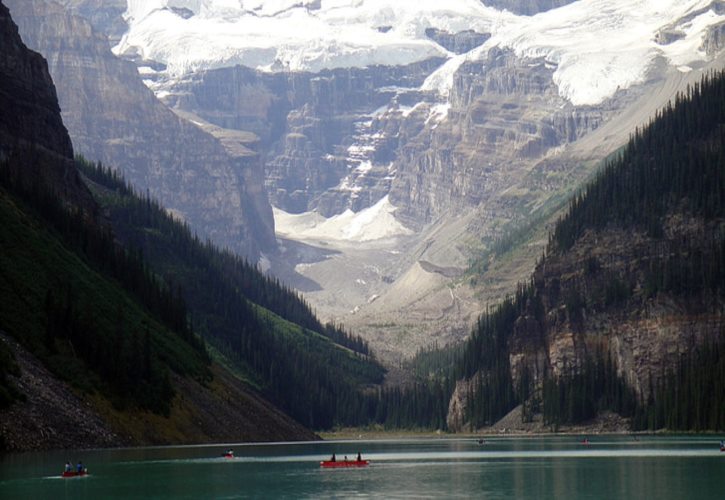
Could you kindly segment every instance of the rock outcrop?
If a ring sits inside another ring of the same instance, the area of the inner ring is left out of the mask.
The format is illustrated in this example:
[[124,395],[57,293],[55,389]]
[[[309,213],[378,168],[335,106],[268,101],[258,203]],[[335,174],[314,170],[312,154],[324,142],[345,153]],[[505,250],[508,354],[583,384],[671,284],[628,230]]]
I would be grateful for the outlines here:
[[[670,221],[669,237],[655,240],[642,232],[611,229],[600,233],[589,233],[565,254],[552,254],[536,270],[533,280],[541,296],[544,309],[547,313],[543,324],[536,321],[532,315],[521,317],[515,326],[511,344],[512,376],[516,385],[525,366],[537,381],[547,371],[557,377],[570,374],[600,347],[608,353],[629,386],[646,400],[651,377],[659,377],[677,364],[681,355],[706,342],[716,340],[725,327],[718,299],[709,295],[677,296],[662,293],[647,298],[646,285],[649,263],[675,253],[673,246],[682,240],[692,242],[693,246],[708,245],[711,237],[721,230],[717,224],[704,224],[698,219]],[[617,296],[617,290],[626,290],[627,299]]]
[[92,210],[93,206],[90,195],[80,179],[73,164],[73,149],[69,135],[61,119],[56,93],[46,62],[40,54],[30,51],[21,40],[17,28],[5,5],[0,4],[0,43],[2,47],[0,54],[0,154],[0,163],[7,162],[6,168],[19,169],[19,174],[28,181],[37,182],[43,172],[42,179],[65,200]]
[[479,33],[472,30],[467,30],[456,33],[452,33],[434,28],[427,28],[425,31],[426,36],[453,53],[460,54],[468,52],[481,45],[490,38],[490,34]]
[[572,3],[577,0],[480,0],[484,5],[501,9],[505,9],[516,14],[527,15],[532,15],[543,12]]
[[127,0],[55,0],[60,4],[72,10],[72,12],[86,18],[93,26],[98,31],[107,35],[111,46],[115,45],[120,39],[127,28],[127,24],[122,17],[127,7]]
[[162,104],[142,82],[135,66],[116,57],[111,53],[107,37],[94,29],[88,21],[70,13],[63,7],[50,1],[38,0],[26,1],[10,0],[8,4],[25,40],[48,59],[50,72],[57,84],[62,114],[78,153],[117,169],[134,185],[142,190],[146,189],[176,215],[189,223],[200,235],[255,259],[262,249],[272,250],[276,247],[271,209],[263,189],[263,168],[258,155],[251,152],[230,154],[220,142],[197,125],[180,118]]

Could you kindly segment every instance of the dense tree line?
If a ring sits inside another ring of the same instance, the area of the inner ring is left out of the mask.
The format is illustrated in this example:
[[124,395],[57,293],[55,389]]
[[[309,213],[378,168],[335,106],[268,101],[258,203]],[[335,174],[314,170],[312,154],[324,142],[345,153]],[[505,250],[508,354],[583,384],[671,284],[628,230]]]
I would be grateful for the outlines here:
[[[148,195],[140,196],[117,174],[99,164],[91,164],[80,158],[76,160],[81,171],[95,183],[94,191],[109,214],[117,234],[128,246],[141,249],[155,271],[175,287],[188,303],[195,330],[224,354],[236,362],[269,399],[292,416],[311,428],[322,429],[366,418],[365,398],[359,387],[381,383],[384,371],[369,355],[369,347],[365,341],[332,324],[323,325],[297,293],[264,274],[244,259],[200,240],[189,228],[172,217]],[[347,347],[349,351],[338,347],[335,343]]]
[[[94,182],[114,192],[117,196],[111,207],[114,222],[121,223],[122,228],[152,228],[164,235],[168,245],[172,244],[187,264],[198,266],[202,263],[234,286],[247,300],[268,310],[291,322],[329,337],[335,342],[361,354],[370,355],[369,345],[359,336],[346,332],[343,327],[330,323],[323,325],[314,313],[309,305],[297,292],[281,283],[278,279],[263,273],[246,259],[226,250],[220,249],[209,241],[203,242],[191,230],[188,225],[175,219],[155,200],[148,193],[140,194],[115,171],[98,163],[89,162],[79,155],[76,160],[79,170]],[[149,236],[142,231],[125,230],[124,234],[136,248],[144,248],[147,253],[154,252],[143,238]],[[181,279],[168,273],[167,278]]]
[[638,227],[647,231],[651,236],[663,237],[663,218],[672,210],[709,220],[725,216],[725,132],[725,79],[721,72],[706,77],[659,112],[647,127],[636,131],[617,159],[607,164],[582,193],[574,197],[567,214],[556,226],[552,234],[552,249],[567,250],[587,230],[600,230],[612,225],[625,228]]
[[45,313],[47,320],[44,340],[49,351],[55,352],[59,341],[68,341],[75,355],[82,357],[94,372],[112,388],[112,399],[117,406],[122,407],[131,402],[157,413],[169,415],[174,394],[167,366],[159,361],[159,356],[152,344],[149,327],[145,324],[142,332],[131,328],[120,305],[115,318],[115,328],[105,333],[100,326],[94,309],[90,303],[82,304],[69,287],[62,297],[57,297],[52,289],[48,290],[45,301]]
[[515,296],[506,298],[500,305],[480,317],[464,347],[457,377],[473,381],[467,396],[467,419],[475,426],[491,425],[511,410],[519,403],[511,376],[508,341],[512,333],[515,321],[525,312],[528,300],[535,297],[532,286],[519,286]]
[[[186,305],[180,294],[167,286],[150,271],[140,254],[118,245],[110,228],[99,222],[89,210],[61,200],[56,191],[41,178],[27,178],[25,167],[35,156],[30,149],[22,155],[9,158],[0,166],[0,186],[7,200],[14,199],[36,226],[26,228],[28,234],[45,235],[29,240],[40,246],[19,249],[27,254],[34,255],[37,274],[24,277],[5,276],[17,297],[30,306],[34,287],[45,287],[45,301],[38,304],[31,316],[45,323],[40,343],[33,338],[31,325],[24,325],[24,331],[13,331],[14,335],[60,375],[89,390],[100,390],[120,405],[133,404],[159,413],[168,414],[173,394],[169,378],[169,369],[204,381],[211,377],[207,367],[209,360],[204,343],[192,330],[188,322]],[[128,304],[129,296],[133,302],[134,320],[127,325],[120,316],[116,318],[115,329],[109,326],[108,310],[111,306],[103,300],[114,300],[121,310]],[[41,274],[40,269],[58,258],[75,263],[76,274],[65,268],[50,275]],[[48,239],[56,238],[62,245],[55,254],[44,246]],[[177,335],[176,346],[170,350],[168,336],[162,330]],[[94,375],[79,371],[76,359],[81,359]],[[145,332],[134,330],[139,319],[148,321]],[[12,213],[6,213],[7,220],[19,224]],[[83,288],[83,293],[75,294],[74,285]],[[11,232],[3,236],[12,239],[18,235]],[[12,279],[24,280],[14,285]],[[11,316],[4,316],[3,321],[10,320]]]
[[570,370],[568,374],[559,378],[547,377],[543,381],[541,410],[544,422],[556,429],[560,424],[574,424],[584,422],[593,418],[602,410],[609,410],[625,417],[632,417],[637,406],[637,399],[635,393],[617,372],[617,368],[609,353],[605,356],[601,351],[585,358],[580,366]]
[[634,429],[656,429],[665,428],[671,430],[725,430],[725,342],[721,335],[719,342],[711,342],[681,355],[677,365],[673,370],[662,373],[655,383],[653,374],[650,379],[647,401],[640,401],[636,408],[632,424]]

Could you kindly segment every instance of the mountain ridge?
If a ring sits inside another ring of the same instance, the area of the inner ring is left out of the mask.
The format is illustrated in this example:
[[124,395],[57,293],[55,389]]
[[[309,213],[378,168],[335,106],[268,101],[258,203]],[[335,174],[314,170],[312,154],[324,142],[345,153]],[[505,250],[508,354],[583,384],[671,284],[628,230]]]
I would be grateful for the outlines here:
[[[455,429],[490,425],[519,404],[523,404],[523,421],[516,426],[525,429],[533,414],[543,413],[544,423],[556,428],[561,424],[581,423],[607,408],[628,417],[634,428],[719,429],[725,424],[717,413],[722,404],[719,375],[724,367],[717,356],[725,344],[722,294],[723,198],[723,92],[725,77],[722,72],[710,75],[656,115],[571,203],[568,211],[552,231],[546,255],[538,263],[531,280],[501,306],[481,318],[461,357],[465,376],[460,379],[450,402],[449,425]],[[682,380],[712,388],[691,393],[678,385]]]

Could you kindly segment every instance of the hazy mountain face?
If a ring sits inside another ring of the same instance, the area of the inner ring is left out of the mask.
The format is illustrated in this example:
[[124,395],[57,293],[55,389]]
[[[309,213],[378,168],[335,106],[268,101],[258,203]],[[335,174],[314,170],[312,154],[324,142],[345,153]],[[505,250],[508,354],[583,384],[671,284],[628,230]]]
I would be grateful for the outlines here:
[[[7,4],[27,44],[47,58],[50,72],[56,84],[64,122],[70,133],[76,152],[117,169],[143,191],[147,190],[178,217],[192,225],[198,233],[253,259],[258,257],[260,248],[274,245],[272,213],[263,191],[262,166],[258,156],[233,139],[233,147],[225,148],[219,141],[196,125],[178,117],[158,100],[142,83],[135,65],[113,56],[106,35],[95,30],[87,20],[50,1],[40,0],[9,0]],[[96,4],[84,6],[90,10]]]
[[[395,350],[412,350],[436,333],[443,342],[466,333],[482,302],[460,278],[471,258],[512,227],[553,212],[599,161],[626,140],[627,134],[706,68],[718,64],[725,13],[722,2],[707,0],[474,1],[290,0],[161,0],[98,2],[90,0],[63,0],[110,37],[115,55],[135,61],[139,76],[165,105],[217,138],[231,155],[258,154],[263,164],[267,196],[277,209],[275,220],[282,242],[261,244],[277,273],[302,289],[321,313],[362,329],[381,346],[396,342]],[[204,206],[202,221],[212,222],[216,211],[232,215],[246,197],[232,182],[216,182],[217,193],[190,197],[188,203]],[[503,273],[482,293],[493,301],[529,272],[540,247],[534,244],[512,272]],[[240,237],[221,228],[212,235],[227,242]]]

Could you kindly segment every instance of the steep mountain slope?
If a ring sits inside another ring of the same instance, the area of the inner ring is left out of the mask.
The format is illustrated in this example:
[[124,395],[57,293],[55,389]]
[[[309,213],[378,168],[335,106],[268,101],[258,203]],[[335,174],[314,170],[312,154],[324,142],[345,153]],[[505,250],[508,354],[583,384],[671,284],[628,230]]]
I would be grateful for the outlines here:
[[380,384],[383,374],[382,368],[368,358],[368,347],[364,342],[331,325],[322,325],[307,304],[294,292],[281,286],[278,281],[263,276],[256,268],[237,256],[203,243],[184,226],[167,214],[157,202],[135,196],[131,188],[110,171],[80,161],[81,170],[92,180],[92,188],[112,223],[120,240],[143,253],[154,271],[176,286],[187,301],[196,331],[215,347],[269,399],[304,424],[316,429],[328,428],[349,418],[350,408],[340,401],[354,400],[360,388]]
[[464,349],[461,368],[465,378],[458,383],[450,405],[449,426],[454,429],[490,425],[521,402],[525,421],[542,412],[545,423],[555,426],[585,421],[606,408],[631,418],[634,428],[721,429],[725,426],[724,373],[725,324],[723,304],[725,276],[725,204],[725,74],[717,72],[664,109],[648,127],[638,132],[623,150],[572,203],[566,216],[555,226],[546,255],[537,266],[530,284],[520,288],[518,294],[482,319]]
[[141,82],[135,67],[112,56],[106,36],[93,29],[88,21],[65,11],[63,7],[51,1],[35,0],[29,2],[10,0],[8,4],[25,40],[48,59],[51,73],[57,83],[63,116],[77,151],[121,170],[127,178],[160,200],[179,217],[194,225],[200,233],[253,258],[257,258],[261,248],[275,248],[272,214],[263,189],[263,170],[258,157],[237,140],[228,148],[194,124],[179,118],[161,104]]
[[[301,290],[322,315],[362,332],[383,358],[392,360],[434,340],[445,343],[464,337],[485,302],[496,302],[530,272],[545,243],[535,237],[508,262],[495,262],[474,289],[465,281],[466,268],[483,254],[489,259],[494,242],[512,231],[551,219],[599,163],[680,90],[700,78],[703,69],[722,66],[723,2],[711,0],[633,2],[625,0],[535,1],[403,1],[355,0],[226,2],[219,0],[161,0],[100,3],[89,0],[63,0],[63,6],[87,17],[114,42],[114,53],[136,63],[140,79],[177,115],[192,121],[220,139],[228,154],[265,164],[265,187],[275,208],[281,247],[261,262],[283,280]],[[203,212],[237,213],[225,185],[214,192],[217,198],[196,200]],[[128,176],[142,191],[146,185],[169,206],[174,183],[158,187],[159,178]],[[239,237],[224,224],[208,233],[225,246]],[[248,186],[261,208],[262,171],[253,169]],[[96,105],[85,109],[69,99],[67,110],[92,123]],[[111,166],[111,143],[87,150]],[[92,65],[103,70],[116,64],[105,58]],[[211,220],[210,215],[188,220],[196,227]],[[266,227],[272,227],[268,214],[258,208]],[[269,235],[262,248],[276,247]]]
[[2,29],[2,42],[3,50],[0,57],[0,98],[3,102],[3,112],[0,118],[0,161],[11,161],[31,152],[34,161],[28,163],[25,168],[34,169],[23,173],[30,178],[43,172],[43,178],[48,178],[48,185],[69,201],[73,201],[85,209],[92,209],[89,195],[76,172],[72,160],[73,151],[70,139],[61,119],[55,88],[49,74],[46,62],[39,54],[30,52],[19,40],[17,28],[8,15],[7,9],[3,6]]
[[204,344],[190,328],[183,299],[150,271],[138,253],[120,246],[75,167],[70,140],[61,119],[53,85],[44,59],[24,46],[5,6],[0,2],[0,37],[4,46],[0,62],[0,108],[15,111],[13,123],[4,118],[0,129],[0,354],[3,365],[0,380],[0,445],[10,449],[99,446],[127,444],[215,441],[312,439],[316,436],[260,397],[250,386],[210,361]]
[[[631,2],[616,0],[585,0],[577,2],[394,2],[262,2],[242,3],[158,1],[128,4],[125,18],[129,28],[113,51],[136,61],[147,83],[165,103],[191,117],[229,130],[255,133],[267,165],[266,184],[277,214],[280,235],[300,243],[284,243],[281,258],[292,264],[305,280],[272,263],[277,274],[300,288],[324,315],[361,329],[379,350],[410,353],[436,335],[444,343],[463,336],[480,308],[475,292],[495,302],[531,269],[542,244],[535,242],[519,263],[521,269],[511,279],[502,274],[492,288],[471,290],[461,279],[471,259],[512,228],[551,217],[604,157],[626,141],[627,135],[709,66],[720,67],[723,7],[720,1]],[[375,214],[393,215],[407,227],[366,241],[355,228]],[[333,236],[321,228],[342,223],[348,220],[348,228]]]

